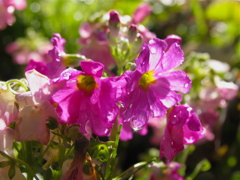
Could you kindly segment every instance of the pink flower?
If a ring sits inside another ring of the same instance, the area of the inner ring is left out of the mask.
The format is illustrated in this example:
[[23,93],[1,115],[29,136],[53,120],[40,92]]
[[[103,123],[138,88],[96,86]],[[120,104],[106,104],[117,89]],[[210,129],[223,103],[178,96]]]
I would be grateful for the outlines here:
[[218,83],[217,81],[217,89],[221,97],[226,100],[231,100],[237,95],[238,91],[238,89],[239,89],[237,85],[232,82],[219,81]]
[[[126,99],[124,102],[125,106],[125,110],[122,114],[122,118],[127,122],[131,122],[133,127],[141,128],[145,126],[150,117],[161,117],[165,115],[167,110],[182,100],[182,95],[175,92],[176,91],[183,93],[187,93],[191,86],[191,81],[185,72],[179,70],[171,71],[174,68],[179,66],[184,60],[183,56],[183,52],[180,47],[177,43],[173,43],[169,48],[168,47],[165,41],[158,39],[152,39],[149,44],[145,44],[139,56],[136,60],[137,67],[135,71],[127,71],[124,73],[127,82],[127,86]],[[168,50],[165,53],[166,47]]]
[[28,64],[30,60],[35,60],[33,61],[39,62],[46,63],[50,61],[50,58],[47,53],[52,47],[53,46],[46,41],[39,39],[35,40],[36,42],[34,43],[38,44],[37,47],[32,46],[29,41],[28,39],[21,40],[23,39],[18,39],[18,40],[9,44],[8,45],[6,48],[6,52],[10,54],[13,58],[14,62],[18,64]]
[[20,111],[17,118],[15,130],[16,130],[16,140],[21,141],[28,141],[35,140],[39,141],[43,144],[48,144],[50,136],[50,130],[46,127],[46,123],[49,118],[53,118],[58,120],[58,116],[55,111],[55,110],[48,100],[48,95],[49,93],[45,87],[49,83],[49,79],[45,76],[41,74],[34,70],[26,71],[26,75],[29,85],[31,91],[29,92],[18,94],[16,98],[20,108]]
[[26,1],[24,0],[1,0],[3,3],[4,4],[7,6],[12,6],[16,8],[18,10],[23,10],[26,6]]
[[133,24],[137,24],[143,21],[143,19],[149,15],[152,11],[152,7],[147,3],[143,3],[139,5],[134,13],[132,18],[132,22]]
[[[13,157],[12,145],[14,140],[14,130],[10,128],[6,127],[6,128],[0,130],[0,151],[1,151],[12,157]],[[3,158],[0,154],[0,160],[7,160],[4,156]]]
[[103,25],[99,24],[97,24],[83,23],[79,30],[79,31],[81,38],[79,42],[82,46],[80,53],[88,58],[98,62],[102,63],[107,67],[111,66],[115,64],[115,60],[113,58],[111,54],[110,48],[108,44],[106,34],[107,34],[107,30]]
[[52,49],[48,51],[48,55],[51,57],[51,61],[49,62],[37,62],[35,59],[31,60],[25,70],[26,71],[34,69],[50,78],[55,78],[59,76],[65,69],[66,67],[62,59],[62,55],[64,55],[65,54],[64,45],[66,41],[62,38],[60,34],[56,33],[57,34],[54,34],[52,39],[51,40],[53,47]]
[[0,29],[4,29],[8,26],[6,25],[12,25],[15,21],[15,20],[14,13],[13,15],[15,9],[20,10],[24,9],[26,6],[26,1],[24,0],[1,0],[0,3]]
[[16,120],[17,118],[18,112],[17,108],[15,104],[16,103],[15,96],[10,90],[10,89],[5,86],[7,85],[1,85],[0,83],[0,130],[4,129],[7,126],[12,122]]
[[159,146],[159,141],[160,143],[163,136],[165,127],[166,127],[166,118],[164,117],[161,118],[150,118],[148,122],[148,126],[151,128],[153,133],[151,137],[150,138],[151,145],[152,144],[156,146]]
[[172,34],[173,35],[168,35],[165,39],[165,40],[168,45],[169,48],[173,43],[177,42],[175,43],[178,43],[180,45],[181,45],[182,39],[182,38],[176,35]]
[[167,116],[167,125],[165,129],[164,135],[161,142],[160,149],[160,157],[162,158],[166,158],[169,163],[175,156],[178,153],[184,149],[184,145],[192,144],[194,143],[199,139],[203,137],[203,134],[204,130],[197,116],[194,112],[192,108],[186,104],[184,105],[178,105],[174,107],[173,108]]
[[58,103],[57,111],[61,118],[62,123],[76,124],[80,124],[80,129],[81,133],[86,134],[86,125],[89,125],[94,133],[97,135],[102,136],[108,135],[108,134],[114,123],[119,110],[118,106],[116,105],[117,99],[120,95],[119,87],[121,87],[121,83],[115,78],[101,78],[104,66],[101,63],[88,61],[81,61],[81,67],[83,72],[79,71],[74,74],[71,79],[66,82],[66,86],[54,94],[52,98],[54,102]]
[[[0,129],[0,151],[4,152],[6,154],[11,157],[15,157],[14,156],[12,149],[13,144],[14,140],[14,133],[15,133],[13,129],[7,127],[3,129]],[[8,165],[8,166],[0,168],[0,175],[1,179],[9,179],[9,175],[8,173],[10,168],[14,168],[15,168],[15,176],[11,179],[14,180],[22,180],[26,179],[22,174],[19,168],[20,167],[15,166],[11,167],[11,165]],[[1,155],[0,156],[0,163],[3,161],[8,161],[8,159]]]

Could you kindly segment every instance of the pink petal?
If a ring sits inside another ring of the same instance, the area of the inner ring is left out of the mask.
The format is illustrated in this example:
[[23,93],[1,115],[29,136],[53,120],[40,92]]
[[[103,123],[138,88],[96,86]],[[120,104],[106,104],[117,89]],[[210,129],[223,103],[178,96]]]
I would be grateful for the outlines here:
[[147,3],[144,3],[140,4],[134,13],[132,18],[132,22],[135,24],[138,24],[139,23],[147,16],[152,12],[152,7]]
[[162,55],[164,56],[161,56],[161,59],[158,65],[158,69],[157,73],[165,72],[177,67],[181,65],[184,60],[183,54],[184,56],[184,54],[181,48],[177,43],[173,43],[169,48],[167,52]]
[[85,73],[89,75],[93,75],[99,77],[101,77],[103,72],[104,67],[103,64],[102,64],[98,62],[86,61],[82,61],[80,65],[82,69]]
[[[169,89],[170,89],[174,91],[178,91],[183,93],[187,93],[191,88],[191,81],[188,76],[184,71],[176,70],[178,71],[173,71],[166,73],[160,73],[155,76],[158,78],[162,78],[162,77],[167,79],[169,83]],[[159,81],[161,81],[160,79]]]

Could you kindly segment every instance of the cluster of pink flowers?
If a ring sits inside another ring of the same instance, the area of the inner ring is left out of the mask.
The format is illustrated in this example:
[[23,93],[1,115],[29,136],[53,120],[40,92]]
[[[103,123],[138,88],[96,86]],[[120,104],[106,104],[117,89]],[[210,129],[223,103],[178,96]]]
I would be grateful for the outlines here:
[[0,0],[0,30],[3,29],[5,29],[8,25],[12,25],[15,21],[15,20],[14,13],[13,15],[15,9],[19,10],[23,10],[26,6],[26,1],[24,0]]
[[[162,40],[157,38],[147,30],[137,26],[151,10],[147,4],[143,4],[134,14],[132,20],[128,22],[129,34],[125,34],[119,29],[120,17],[116,11],[109,12],[109,27],[101,27],[104,31],[98,31],[100,25],[84,24],[80,29],[82,49],[75,57],[81,57],[79,61],[74,62],[74,68],[70,66],[69,57],[64,48],[65,41],[60,34],[55,34],[51,41],[54,47],[47,52],[50,60],[43,62],[32,58],[25,70],[26,80],[12,80],[5,82],[0,82],[0,139],[5,137],[5,133],[11,133],[9,143],[14,140],[22,142],[27,141],[38,141],[45,145],[49,144],[51,133],[46,123],[52,120],[60,124],[75,125],[79,126],[79,132],[89,138],[94,135],[101,136],[109,136],[114,126],[122,127],[120,134],[120,140],[130,140],[134,131],[139,131],[140,134],[146,134],[149,119],[163,120],[165,116],[166,125],[160,145],[160,159],[167,159],[167,163],[171,162],[177,153],[183,150],[185,145],[192,144],[203,137],[204,129],[194,110],[187,104],[182,104],[182,95],[188,93],[191,88],[191,80],[184,71],[174,70],[184,62],[184,54],[181,48],[181,38],[175,35],[171,35]],[[129,43],[137,42],[139,37],[142,41],[140,50],[133,53],[139,54],[129,70],[122,69],[119,74],[106,75],[109,71],[109,65],[116,65],[118,69],[123,68],[111,55],[110,42],[115,41],[117,37],[126,38]],[[174,163],[169,168],[167,176],[177,179],[183,178],[177,172],[180,166]],[[80,168],[74,165],[79,163],[82,168],[85,155],[78,155],[73,161],[72,168]],[[73,176],[74,169],[70,169],[63,177],[67,179]],[[12,155],[5,148],[0,143],[0,150]],[[11,123],[15,123],[13,130],[8,127]],[[159,175],[153,173],[152,179],[156,179]],[[80,177],[84,176],[82,172],[78,172]]]
[[[191,81],[185,72],[178,70],[171,70],[177,67],[184,61],[183,52],[178,42],[173,42],[168,44],[166,40],[162,40],[155,38],[149,41],[149,44],[144,44],[139,56],[136,60],[136,70],[132,71],[128,70],[119,76],[109,77],[103,77],[104,65],[99,62],[89,61],[80,61],[81,71],[73,68],[66,68],[63,63],[62,59],[59,55],[64,52],[63,46],[65,41],[60,35],[56,34],[52,40],[54,48],[48,52],[52,56],[52,61],[42,66],[36,62],[30,62],[26,75],[30,91],[16,94],[16,101],[13,94],[9,91],[5,90],[9,95],[3,97],[9,97],[11,104],[9,113],[12,118],[6,117],[3,121],[7,127],[11,121],[16,121],[15,131],[17,141],[37,140],[46,145],[49,140],[49,131],[45,125],[46,121],[50,118],[56,119],[59,123],[74,124],[80,124],[80,133],[85,134],[92,133],[101,136],[108,136],[113,126],[116,121],[124,126],[121,132],[121,140],[127,140],[132,138],[132,129],[142,129],[146,126],[150,118],[156,118],[167,116],[167,125],[161,145],[161,157],[166,157],[170,162],[176,154],[183,149],[183,144],[192,144],[198,139],[202,137],[203,129],[196,115],[188,105],[177,105],[182,101],[182,97],[181,93],[187,93],[191,87]],[[1,108],[5,108],[9,107],[9,102],[1,100]],[[18,111],[14,105],[15,101],[19,106]],[[37,131],[32,127],[39,126]],[[39,69],[45,69],[43,72]]]

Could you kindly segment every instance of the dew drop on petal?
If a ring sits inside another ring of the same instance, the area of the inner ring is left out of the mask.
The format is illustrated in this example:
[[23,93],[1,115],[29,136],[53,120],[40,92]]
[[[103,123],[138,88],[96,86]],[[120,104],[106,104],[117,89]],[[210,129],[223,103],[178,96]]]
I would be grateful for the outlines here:
[[171,120],[172,125],[173,124],[176,124],[177,120],[174,118],[177,118],[177,115],[173,115],[174,119]]
[[141,124],[142,123],[140,123],[136,120],[132,119],[130,122],[130,124],[131,128],[135,131],[137,131],[142,129]]
[[155,54],[157,52],[156,48],[152,47],[150,49],[151,53]]
[[190,85],[187,83],[183,85],[185,86],[184,87],[186,88]]
[[120,101],[119,102],[118,100],[117,105],[119,108],[124,108],[124,104]]

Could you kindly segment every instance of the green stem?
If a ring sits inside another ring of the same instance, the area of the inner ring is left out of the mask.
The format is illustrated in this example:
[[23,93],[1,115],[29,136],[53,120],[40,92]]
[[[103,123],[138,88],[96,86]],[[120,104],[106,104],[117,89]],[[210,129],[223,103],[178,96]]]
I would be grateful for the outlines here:
[[53,179],[56,180],[60,180],[61,176],[61,170],[54,170],[52,171],[53,175]]
[[[40,160],[42,160],[44,155],[47,151],[49,148],[50,142],[45,149],[41,154],[39,157]],[[55,137],[55,135],[53,135],[51,139],[51,142]]]
[[5,157],[11,161],[12,160],[14,160],[14,158],[13,158],[1,151],[0,150],[0,154]]
[[[11,161],[15,161],[19,164],[21,164],[25,166],[29,173],[29,175],[30,173],[32,177],[35,177],[35,179],[39,180],[37,176],[35,174],[34,170],[24,161],[19,159],[15,159],[4,153],[5,152],[0,151],[0,154],[5,157]],[[32,180],[34,178],[30,179]]]
[[25,91],[28,91],[29,89],[26,85],[19,80],[17,79],[13,79],[6,82],[7,87],[11,89],[11,92],[12,90],[15,94],[16,92],[12,89],[12,85],[10,84],[14,83],[14,85],[18,84],[23,88],[24,88]]
[[146,167],[151,164],[155,161],[157,160],[155,158],[151,160],[146,162],[141,162],[136,164],[132,167],[131,167],[122,173],[118,176],[112,179],[115,180],[124,179],[128,179],[140,170],[144,168],[145,167]]
[[[30,141],[26,141],[28,142],[24,142],[24,144],[26,149],[25,153],[26,151],[26,162],[30,165],[32,166],[30,167],[34,167],[34,162],[32,150],[32,142]],[[32,173],[27,173],[27,180],[32,180],[33,178],[33,177]]]
[[15,159],[18,163],[24,165],[28,171],[28,177],[26,178],[30,180],[30,176],[29,175],[31,175],[31,180],[34,178],[33,177],[37,180],[39,180],[37,176],[36,175],[35,171],[25,162],[19,159]]
[[106,164],[106,168],[105,179],[108,180],[112,180],[112,178],[114,174],[114,169],[116,166],[117,161],[116,159],[118,146],[119,142],[120,134],[122,128],[122,124],[119,125],[118,130],[117,128],[117,133],[114,131],[116,131],[116,129],[115,129],[117,126],[115,122],[115,127],[115,128],[114,128],[112,129],[114,132],[111,132],[111,140],[114,141],[115,141],[114,147],[109,160],[108,160]]

